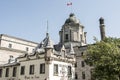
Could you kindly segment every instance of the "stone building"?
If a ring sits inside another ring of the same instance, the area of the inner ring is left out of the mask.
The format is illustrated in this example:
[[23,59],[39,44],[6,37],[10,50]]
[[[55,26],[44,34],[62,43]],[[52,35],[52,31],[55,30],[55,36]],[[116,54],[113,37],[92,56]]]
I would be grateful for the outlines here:
[[38,44],[38,43],[23,39],[11,36],[4,34],[0,34],[0,64],[1,64],[5,63],[3,64],[7,63],[7,61],[11,55],[12,56],[15,58],[22,54],[28,53],[32,53],[30,52],[34,51],[34,49]]
[[59,44],[65,45],[65,47],[66,49],[70,47],[71,43],[73,45],[76,57],[76,62],[75,75],[75,79],[78,80],[91,80],[90,66],[89,68],[89,66],[85,64],[85,62],[83,58],[83,55],[85,55],[87,47],[87,43],[86,38],[87,32],[84,32],[84,27],[80,22],[80,20],[76,18],[76,17],[72,12],[69,16],[68,20],[67,18],[66,20],[62,27],[62,28],[59,32],[60,36],[60,40]]
[[[79,19],[77,19],[75,15],[72,12],[67,19],[66,18],[65,22],[61,28],[61,29],[59,32],[60,40],[58,44],[53,45],[48,33],[46,33],[46,37],[45,38],[40,44],[30,41],[14,37],[2,34],[1,33],[0,42],[0,61],[4,61],[0,63],[6,63],[6,60],[10,57],[7,64],[4,64],[0,65],[0,80],[55,80],[91,80],[91,67],[86,64],[83,57],[86,53],[87,47],[87,40],[86,38],[87,32],[84,32],[84,27],[81,23]],[[105,37],[105,30],[104,19],[102,18],[99,19],[100,25],[100,29],[101,39],[102,41]]]
[[48,32],[44,40],[39,44],[38,45],[35,49],[31,54],[27,54],[27,53],[18,57],[17,60],[14,60],[12,57],[10,58],[8,63],[0,66],[0,80],[73,80],[75,77],[75,66],[74,66],[76,61],[73,48],[71,44],[71,48],[70,46],[69,51],[67,52],[63,44],[59,49],[54,46],[51,39],[50,38]]

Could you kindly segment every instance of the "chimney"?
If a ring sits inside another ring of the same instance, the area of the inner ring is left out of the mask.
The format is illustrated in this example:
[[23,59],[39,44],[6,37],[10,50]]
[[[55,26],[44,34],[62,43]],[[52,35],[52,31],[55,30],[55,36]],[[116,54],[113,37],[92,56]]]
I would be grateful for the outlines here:
[[101,40],[104,40],[106,36],[105,35],[105,30],[104,19],[101,17],[99,20],[100,28]]

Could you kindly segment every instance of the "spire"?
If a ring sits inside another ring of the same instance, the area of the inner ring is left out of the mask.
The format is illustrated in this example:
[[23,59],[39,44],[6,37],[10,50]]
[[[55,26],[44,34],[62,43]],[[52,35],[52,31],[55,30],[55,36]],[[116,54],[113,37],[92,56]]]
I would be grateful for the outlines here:
[[47,19],[47,30],[46,34],[47,42],[46,41],[47,45],[46,43],[46,48],[53,48],[53,44],[51,39],[50,41],[49,32],[48,33],[49,29],[49,24]]
[[73,55],[75,54],[72,43],[70,45],[70,54]]
[[47,48],[53,48],[53,44],[52,39],[51,41],[48,35],[48,37],[46,47]]

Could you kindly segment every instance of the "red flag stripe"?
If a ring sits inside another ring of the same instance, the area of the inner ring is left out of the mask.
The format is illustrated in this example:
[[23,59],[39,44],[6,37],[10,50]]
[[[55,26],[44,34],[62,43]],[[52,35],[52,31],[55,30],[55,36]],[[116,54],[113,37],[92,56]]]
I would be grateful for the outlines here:
[[70,3],[67,3],[67,7],[68,6],[72,5],[72,2],[68,2]]

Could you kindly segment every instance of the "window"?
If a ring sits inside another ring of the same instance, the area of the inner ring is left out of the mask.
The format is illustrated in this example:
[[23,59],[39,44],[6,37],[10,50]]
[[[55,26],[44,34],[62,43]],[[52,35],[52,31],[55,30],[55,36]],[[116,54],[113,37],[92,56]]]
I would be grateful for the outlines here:
[[40,73],[43,74],[45,73],[45,64],[43,63],[44,64],[40,64]]
[[0,69],[0,77],[2,77],[2,69]]
[[21,66],[21,73],[19,74],[24,75],[25,73],[25,66]]
[[54,72],[54,75],[58,75],[58,64],[54,64],[54,70],[53,68]]
[[82,72],[82,79],[85,79],[85,72]]
[[81,56],[83,56],[83,52],[81,52]]
[[75,67],[77,67],[77,61],[75,64]]
[[68,75],[72,75],[71,66],[68,66]]
[[29,51],[29,49],[30,48],[26,47],[26,51]]
[[13,77],[17,77],[16,76],[17,67],[14,67],[13,70]]
[[78,79],[78,76],[76,72],[75,75],[75,79]]
[[82,42],[82,34],[80,34],[80,38]]
[[5,77],[9,77],[9,68],[6,68],[6,72]]
[[81,66],[84,67],[85,67],[85,62],[83,61],[81,61]]
[[32,52],[36,51],[34,50],[36,49],[32,49]]
[[34,65],[30,65],[29,72],[30,70],[29,74],[34,74]]
[[68,39],[68,34],[65,34],[65,38],[67,42]]
[[12,48],[12,44],[9,44],[8,47],[11,48]]

